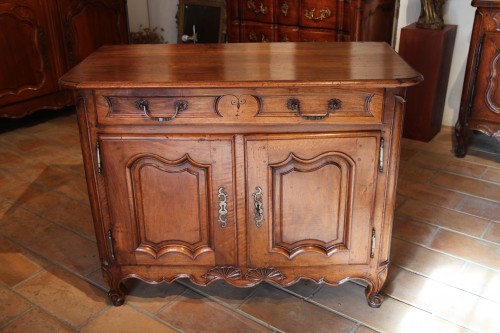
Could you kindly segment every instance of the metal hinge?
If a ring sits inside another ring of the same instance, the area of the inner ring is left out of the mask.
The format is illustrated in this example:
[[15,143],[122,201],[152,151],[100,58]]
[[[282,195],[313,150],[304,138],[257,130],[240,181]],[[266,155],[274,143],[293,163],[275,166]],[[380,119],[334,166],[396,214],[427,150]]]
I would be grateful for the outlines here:
[[107,234],[108,241],[110,249],[112,259],[115,260],[114,244],[113,235],[112,237],[112,232],[110,229]]
[[379,157],[379,164],[378,169],[379,167],[379,172],[383,172],[384,162],[384,138],[381,138],[380,140]]
[[375,252],[376,236],[376,232],[374,228],[372,228],[371,245],[371,249],[370,258],[374,258]]
[[96,150],[97,166],[97,170],[98,174],[102,174],[102,167],[101,162],[100,149],[99,142],[97,142],[96,145]]

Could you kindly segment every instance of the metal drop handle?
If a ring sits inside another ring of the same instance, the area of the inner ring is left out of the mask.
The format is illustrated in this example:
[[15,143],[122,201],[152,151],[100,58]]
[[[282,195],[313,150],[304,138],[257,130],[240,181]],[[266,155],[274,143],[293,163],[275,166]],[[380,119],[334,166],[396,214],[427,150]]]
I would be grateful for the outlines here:
[[324,115],[314,116],[307,116],[302,114],[300,108],[300,100],[299,100],[295,98],[291,98],[287,101],[287,105],[286,105],[288,109],[296,112],[297,116],[299,116],[306,120],[320,120],[324,119],[330,115],[330,113],[341,108],[342,108],[342,102],[340,99],[334,98],[329,100],[327,106],[327,111]]
[[263,198],[263,193],[261,187],[256,187],[256,191],[253,195],[254,201],[254,207],[255,223],[257,227],[258,228],[262,227],[262,223],[264,219],[264,212],[262,200]]
[[164,117],[153,117],[150,113],[149,101],[145,99],[140,99],[136,101],[136,107],[140,110],[141,110],[152,120],[158,121],[161,122],[166,121],[170,121],[176,118],[179,112],[184,111],[188,109],[188,102],[185,100],[176,100],[174,103],[175,112],[172,116]]

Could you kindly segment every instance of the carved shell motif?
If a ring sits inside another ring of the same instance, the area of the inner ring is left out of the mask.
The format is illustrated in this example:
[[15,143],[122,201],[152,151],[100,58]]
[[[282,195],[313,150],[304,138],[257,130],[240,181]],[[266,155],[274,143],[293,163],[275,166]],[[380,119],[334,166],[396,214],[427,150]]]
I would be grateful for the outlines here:
[[206,279],[207,283],[210,282],[218,280],[239,280],[242,278],[240,269],[230,266],[223,266],[221,267],[216,267],[211,269],[205,274],[202,277]]
[[274,282],[280,281],[286,278],[281,272],[274,268],[257,268],[255,269],[250,269],[246,272],[245,277],[248,280],[256,282],[265,281],[265,280],[270,281],[276,281]]

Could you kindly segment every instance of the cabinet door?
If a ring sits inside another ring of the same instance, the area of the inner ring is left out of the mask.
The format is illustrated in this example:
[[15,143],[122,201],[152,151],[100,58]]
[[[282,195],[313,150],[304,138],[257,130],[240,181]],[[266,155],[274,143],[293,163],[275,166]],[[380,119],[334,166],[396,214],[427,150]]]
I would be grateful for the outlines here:
[[249,242],[248,257],[251,267],[269,267],[330,265],[334,264],[369,265],[374,211],[375,186],[378,173],[377,164],[380,138],[379,133],[370,132],[359,134],[333,134],[293,136],[281,135],[248,137],[246,141],[247,157],[247,193],[249,205],[247,215],[247,223]]
[[[487,32],[483,39],[481,50],[481,60],[479,63],[474,91],[475,92],[472,109],[471,118],[481,121],[499,122],[500,112],[500,78],[499,74],[500,64],[500,33],[496,32]],[[486,132],[494,132],[493,129],[488,128]]]
[[128,32],[126,14],[126,6],[124,0],[58,0],[59,11],[60,13],[69,66],[72,67],[81,61],[100,46],[108,44],[123,44],[128,42]]
[[217,137],[205,137],[201,138],[181,136],[163,137],[116,137],[102,135],[99,141],[102,171],[108,205],[109,217],[105,232],[111,237],[115,256],[120,264],[183,265],[228,265],[235,264],[235,226],[233,196],[232,139]]
[[46,20],[47,15],[43,7],[36,1],[11,0],[13,1],[0,1],[0,106],[9,104],[48,94],[58,90],[57,82],[58,78],[54,69],[54,49],[50,47],[50,30]]

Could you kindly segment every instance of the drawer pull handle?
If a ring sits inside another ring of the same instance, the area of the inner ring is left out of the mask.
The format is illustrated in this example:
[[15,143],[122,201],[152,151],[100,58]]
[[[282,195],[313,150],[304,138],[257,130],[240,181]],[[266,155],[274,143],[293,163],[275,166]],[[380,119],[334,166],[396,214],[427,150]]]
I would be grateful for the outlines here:
[[268,7],[266,6],[261,2],[259,8],[256,6],[254,1],[252,0],[248,0],[247,3],[248,8],[252,10],[256,15],[261,14],[266,15],[268,12]]
[[175,112],[172,116],[162,117],[155,117],[151,116],[150,112],[149,101],[144,99],[140,99],[136,101],[136,107],[140,110],[146,113],[147,116],[152,120],[158,121],[161,122],[166,121],[170,121],[176,118],[179,112],[184,111],[188,109],[188,102],[185,100],[176,100],[174,103]]
[[255,223],[257,227],[258,228],[262,227],[262,222],[264,219],[264,213],[262,199],[263,195],[261,187],[256,187],[256,191],[253,195],[254,201],[254,207]]
[[310,10],[306,9],[305,10],[304,14],[306,18],[315,22],[319,22],[331,16],[331,10],[328,8],[321,9],[320,12],[319,10],[320,15],[316,17],[314,17],[315,11],[316,9],[314,8]]
[[228,214],[227,207],[227,198],[228,196],[223,187],[220,187],[218,191],[219,207],[219,213],[218,220],[220,227],[225,228],[227,227],[227,212]]
[[300,110],[300,102],[297,98],[292,98],[287,101],[287,108],[296,112],[298,117],[299,116],[306,120],[320,120],[324,119],[330,115],[330,113],[341,108],[342,106],[342,101],[339,99],[335,98],[328,101],[327,110],[326,114],[317,116],[307,116],[302,114]]
[[287,1],[288,0],[283,0],[280,8],[282,13],[285,15],[283,16],[287,16],[289,8]]
[[[252,42],[259,42],[259,40],[256,33],[253,31],[252,30],[249,34],[249,40]],[[269,40],[262,32],[260,42],[264,43],[268,43],[269,41]]]

